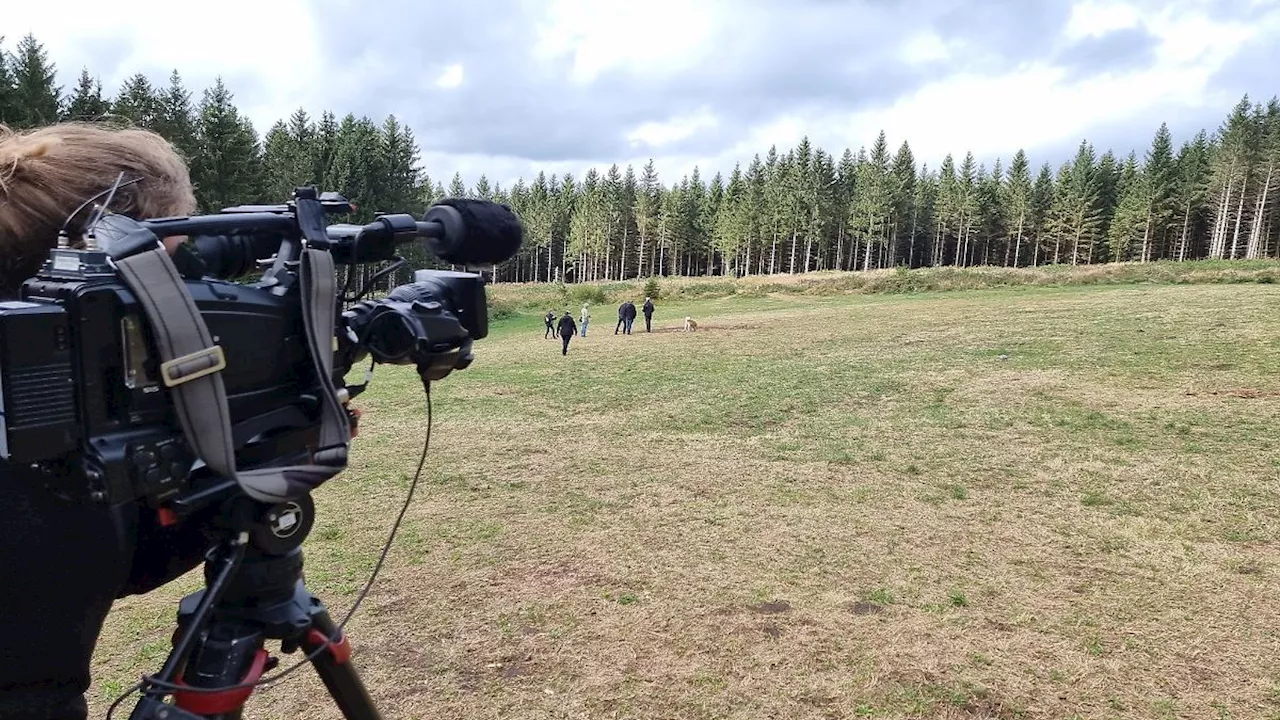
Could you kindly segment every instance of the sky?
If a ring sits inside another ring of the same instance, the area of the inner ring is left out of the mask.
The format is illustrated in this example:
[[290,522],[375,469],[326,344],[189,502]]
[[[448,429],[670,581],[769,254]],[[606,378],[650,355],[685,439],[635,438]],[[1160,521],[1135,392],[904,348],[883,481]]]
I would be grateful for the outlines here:
[[870,147],[882,129],[893,149],[906,139],[918,160],[935,167],[946,154],[970,151],[987,164],[1024,148],[1035,165],[1065,161],[1083,139],[1122,155],[1145,149],[1162,121],[1168,123],[1177,143],[1203,128],[1212,132],[1244,94],[1262,102],[1279,93],[1280,0],[557,0],[221,0],[215,5],[133,0],[128,13],[72,0],[45,0],[4,9],[5,47],[30,31],[45,45],[67,90],[86,66],[112,95],[127,76],[141,71],[161,85],[175,67],[196,95],[220,75],[261,133],[298,108],[382,119],[392,113],[415,130],[425,172],[446,183],[458,171],[470,185],[482,174],[505,185],[544,171],[559,173],[652,161],[668,185],[697,166],[706,179],[777,146],[783,152],[804,137],[837,157],[846,148]]

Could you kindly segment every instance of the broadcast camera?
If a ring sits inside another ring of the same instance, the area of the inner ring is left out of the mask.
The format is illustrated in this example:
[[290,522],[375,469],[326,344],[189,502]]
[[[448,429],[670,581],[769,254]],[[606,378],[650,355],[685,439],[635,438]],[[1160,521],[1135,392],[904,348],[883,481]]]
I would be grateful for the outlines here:
[[[343,197],[307,186],[282,205],[232,207],[211,215],[139,221],[109,213],[110,196],[87,225],[82,248],[73,248],[65,229],[38,275],[24,283],[19,301],[0,303],[0,460],[37,469],[54,492],[116,507],[134,504],[155,513],[159,525],[171,525],[214,508],[204,589],[182,600],[173,650],[160,673],[139,683],[143,694],[132,718],[239,717],[239,708],[274,661],[262,646],[266,639],[281,639],[284,653],[302,648],[347,718],[379,718],[350,661],[346,637],[303,583],[301,545],[314,519],[310,491],[343,471],[357,417],[347,403],[365,387],[346,385],[346,377],[358,362],[413,365],[429,394],[430,383],[472,363],[472,343],[488,335],[485,281],[477,273],[423,270],[379,300],[362,300],[339,291],[337,267],[397,262],[380,276],[404,265],[395,248],[422,240],[442,262],[465,266],[492,265],[514,256],[524,238],[520,222],[506,205],[454,198],[437,203],[419,220],[408,214],[383,214],[367,224],[326,224],[326,216],[351,214],[355,207]],[[177,235],[190,239],[169,255],[160,240]],[[232,282],[259,273],[252,282]]]

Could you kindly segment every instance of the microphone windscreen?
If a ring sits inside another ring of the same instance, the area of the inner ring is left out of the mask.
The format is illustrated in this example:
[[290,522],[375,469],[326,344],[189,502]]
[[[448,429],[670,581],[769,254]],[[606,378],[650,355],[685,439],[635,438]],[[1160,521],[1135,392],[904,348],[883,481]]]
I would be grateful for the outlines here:
[[460,237],[444,237],[441,242],[435,244],[435,254],[446,262],[462,265],[489,265],[501,263],[516,255],[523,241],[523,225],[509,206],[489,201],[459,198],[449,198],[440,201],[437,205],[453,208],[460,217],[463,231]]

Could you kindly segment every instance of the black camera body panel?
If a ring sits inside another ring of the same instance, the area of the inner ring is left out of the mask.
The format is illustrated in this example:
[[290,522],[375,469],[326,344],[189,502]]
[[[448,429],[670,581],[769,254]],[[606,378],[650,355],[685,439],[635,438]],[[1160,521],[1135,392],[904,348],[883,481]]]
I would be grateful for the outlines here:
[[[92,493],[101,493],[115,501],[145,497],[161,503],[187,479],[193,460],[176,417],[169,392],[160,380],[159,361],[145,313],[129,288],[113,276],[64,277],[71,273],[50,270],[25,283],[22,302],[0,303],[0,397],[4,408],[0,458],[10,463],[40,465],[81,450],[80,469]],[[187,289],[228,362],[223,374],[235,446],[239,451],[278,433],[310,429],[318,421],[319,385],[307,353],[300,306],[295,297],[281,297],[263,289],[211,279],[186,280]],[[279,453],[273,446],[267,460]]]
[[0,415],[0,456],[9,462],[27,464],[76,449],[82,435],[78,420],[77,388],[73,367],[70,321],[65,309],[59,305],[15,301],[0,303],[0,402],[4,408]]

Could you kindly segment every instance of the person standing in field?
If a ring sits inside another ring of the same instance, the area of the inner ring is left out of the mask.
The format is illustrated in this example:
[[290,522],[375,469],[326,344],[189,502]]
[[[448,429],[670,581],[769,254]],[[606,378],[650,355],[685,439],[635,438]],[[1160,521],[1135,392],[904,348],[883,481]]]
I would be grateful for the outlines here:
[[567,351],[571,337],[577,333],[577,327],[570,312],[566,309],[558,324],[558,333],[562,339],[563,343],[562,350],[562,355],[567,355]]
[[587,336],[587,332],[590,319],[590,313],[587,302],[582,305],[580,316],[581,336],[585,338]]
[[630,301],[626,301],[622,309],[623,319],[623,330],[624,334],[632,334],[632,327],[637,314],[636,306]]
[[625,301],[618,307],[618,321],[615,330],[615,336],[622,329],[626,321],[626,313],[627,301]]
[[548,310],[548,311],[544,318],[545,328],[544,339],[551,338],[555,332],[553,324],[555,320],[555,316],[552,310]]
[[654,311],[654,304],[651,298],[647,297],[643,306],[643,313],[645,318],[646,328],[646,332],[651,332],[651,322]]

